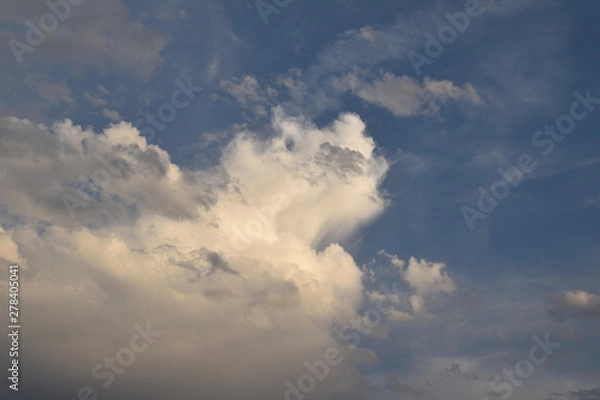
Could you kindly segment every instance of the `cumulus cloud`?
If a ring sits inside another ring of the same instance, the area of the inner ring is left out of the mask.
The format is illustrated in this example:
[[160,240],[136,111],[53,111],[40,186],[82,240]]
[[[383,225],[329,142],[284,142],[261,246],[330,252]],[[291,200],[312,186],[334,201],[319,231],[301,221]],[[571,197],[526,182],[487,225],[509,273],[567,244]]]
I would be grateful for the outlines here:
[[394,306],[387,317],[390,322],[397,322],[408,321],[420,316],[432,317],[431,308],[445,296],[453,294],[456,289],[455,282],[447,275],[445,263],[429,262],[423,259],[419,260],[414,257],[410,258],[408,262],[401,260],[395,255],[387,254],[382,250],[378,254],[386,259],[394,272],[396,276],[373,278],[377,281],[394,282],[395,291],[388,288],[384,291],[378,288],[373,288],[367,291],[369,300],[373,302],[386,302]]
[[[322,358],[324,349],[336,343],[330,332],[330,323],[354,318],[363,298],[363,273],[340,243],[383,212],[387,203],[378,187],[390,166],[377,152],[375,142],[365,134],[365,125],[356,114],[343,114],[328,127],[320,128],[276,111],[272,122],[276,135],[268,140],[248,131],[238,132],[224,150],[220,164],[209,171],[181,170],[163,149],[148,143],[131,124],[119,123],[97,132],[63,121],[47,126],[16,118],[0,118],[1,205],[6,212],[0,213],[0,259],[21,263],[23,286],[29,288],[22,307],[28,311],[24,321],[29,327],[28,350],[36,359],[23,355],[31,373],[49,380],[39,385],[59,397],[70,394],[50,391],[94,383],[88,371],[99,361],[118,350],[131,334],[132,325],[149,319],[164,334],[127,374],[127,382],[111,391],[111,398],[122,398],[133,386],[140,397],[163,398],[177,385],[177,394],[208,398],[237,398],[240,392],[251,391],[261,398],[280,397],[285,389],[283,382],[303,374],[303,361]],[[339,379],[319,385],[324,393],[351,389],[357,363],[367,355],[357,351],[341,369]],[[60,196],[66,192],[77,201],[71,217]]]
[[583,291],[568,291],[552,298],[551,298],[548,310],[551,316],[557,320],[563,320],[568,318],[587,319],[593,319],[600,320],[600,296],[598,295]]
[[428,297],[446,293],[452,293],[455,289],[455,284],[447,275],[445,271],[446,264],[442,263],[438,263],[428,262],[422,259],[421,260],[411,257],[408,264],[403,272],[403,276],[415,290],[417,295],[423,297]]

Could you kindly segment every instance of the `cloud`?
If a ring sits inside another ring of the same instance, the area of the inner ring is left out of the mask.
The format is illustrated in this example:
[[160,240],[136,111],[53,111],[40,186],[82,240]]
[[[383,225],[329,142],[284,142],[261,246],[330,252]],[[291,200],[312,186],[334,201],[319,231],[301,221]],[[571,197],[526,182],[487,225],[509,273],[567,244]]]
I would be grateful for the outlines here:
[[595,319],[600,320],[600,296],[595,294],[590,293],[583,291],[568,291],[560,295],[551,298],[548,311],[553,318],[560,321],[568,318],[585,319]]
[[354,91],[360,98],[369,103],[385,108],[398,117],[411,117],[421,115],[435,115],[439,114],[441,107],[453,101],[461,100],[473,104],[482,105],[483,101],[473,86],[467,82],[462,88],[447,80],[437,81],[426,77],[421,85],[416,79],[406,76],[399,77],[389,72],[384,74],[380,80],[376,80],[370,83],[366,83],[355,76],[350,76],[350,83]]
[[381,78],[369,81],[365,76],[369,73],[365,70],[355,69],[340,77],[331,76],[312,94],[309,109],[303,109],[302,98],[309,93],[310,83],[307,76],[300,70],[293,70],[289,74],[280,76],[276,81],[278,90],[267,85],[261,86],[255,77],[245,76],[221,82],[221,87],[238,101],[243,108],[252,111],[255,116],[264,117],[268,115],[267,108],[283,93],[290,95],[291,100],[283,105],[284,109],[296,112],[301,109],[301,114],[318,114],[324,110],[334,108],[338,97],[347,92],[351,92],[366,102],[386,109],[395,115],[404,118],[422,115],[429,116],[438,116],[443,107],[459,101],[480,106],[486,104],[472,84],[467,83],[460,87],[448,80],[436,80],[426,77],[422,83],[408,76],[397,76],[389,72],[384,73]]
[[[16,118],[0,118],[0,149],[1,191],[0,238],[1,259],[22,263],[22,281],[29,294],[23,298],[23,308],[28,310],[29,350],[22,360],[30,366],[29,382],[37,381],[40,391],[63,397],[85,384],[100,385],[89,376],[92,366],[122,347],[124,338],[131,336],[131,325],[151,319],[153,327],[165,332],[127,373],[127,378],[111,389],[111,398],[126,398],[130,389],[147,398],[164,398],[176,387],[181,398],[239,398],[239,393],[251,391],[261,398],[281,397],[285,389],[283,382],[305,373],[304,361],[322,358],[324,349],[337,344],[330,331],[331,322],[351,319],[363,301],[363,272],[339,243],[382,214],[387,204],[378,188],[389,167],[387,161],[375,153],[376,143],[365,134],[365,125],[355,114],[343,114],[331,125],[320,129],[305,120],[290,118],[277,109],[272,120],[276,136],[266,140],[249,131],[238,132],[225,148],[219,166],[206,171],[185,170],[172,163],[167,152],[149,143],[128,123],[112,124],[101,132],[84,129],[67,120],[47,126]],[[333,393],[341,387],[352,388],[357,364],[368,356],[357,350],[335,374],[340,378],[320,384],[322,393]],[[69,215],[60,197],[66,191],[85,204]],[[111,180],[103,183],[95,171],[105,169]]]
[[336,73],[348,71],[360,66],[371,66],[387,61],[402,58],[407,52],[422,43],[423,38],[419,20],[422,17],[414,15],[410,20],[400,18],[393,24],[383,27],[376,27],[366,26],[356,29],[351,29],[344,32],[334,41],[325,46],[314,63],[307,68],[306,74],[309,82],[316,84],[324,76]]
[[83,93],[84,97],[91,103],[96,106],[104,106],[108,105],[108,101],[103,98],[101,94],[93,93],[95,92],[89,92],[87,91]]
[[[415,294],[410,297],[410,304],[414,313],[419,314],[425,314],[428,305],[444,294],[451,294],[455,289],[455,284],[447,275],[444,270],[446,266],[444,263],[433,263],[411,257],[406,267],[401,270],[401,275],[409,284],[414,289]],[[405,263],[398,264],[396,260],[398,266],[404,267]]]
[[116,110],[108,109],[106,109],[106,108],[102,110],[102,114],[109,119],[114,122],[122,120],[121,116],[119,114]]
[[0,226],[0,260],[2,260],[3,264],[7,265],[11,263],[18,263],[22,265],[25,261],[19,255],[18,249],[18,245],[14,242],[11,236]]
[[401,16],[391,25],[377,27],[366,25],[359,28],[349,29],[343,32],[336,38],[324,46],[313,62],[303,69],[293,67],[286,73],[279,76],[276,81],[281,88],[280,93],[285,93],[289,100],[284,106],[292,112],[314,117],[326,110],[331,110],[338,106],[339,96],[349,90],[346,86],[342,88],[336,87],[338,81],[356,68],[368,69],[383,62],[402,59],[410,50],[422,45],[423,39],[422,22],[427,21],[427,17],[414,14],[409,20]]
[[[377,254],[384,257],[395,272],[395,276],[370,278],[375,281],[384,281],[386,286],[394,282],[395,291],[388,290],[383,292],[379,289],[367,290],[368,297],[371,302],[380,302],[384,301],[395,306],[388,317],[391,322],[406,321],[420,315],[434,316],[431,312],[434,305],[440,301],[443,296],[453,294],[456,289],[455,282],[446,274],[446,264],[430,262],[423,259],[419,260],[412,256],[407,263],[396,256],[381,250]],[[407,287],[401,291],[399,287]]]
[[[56,30],[47,36],[42,44],[31,54],[27,53],[23,55],[23,62],[32,62],[27,58],[36,58],[38,52],[47,55],[54,61],[72,67],[78,72],[83,72],[84,67],[90,67],[107,74],[109,67],[128,72],[133,76],[144,80],[148,79],[155,69],[162,61],[161,52],[168,41],[160,34],[154,32],[134,19],[130,19],[128,7],[119,0],[108,0],[100,4],[92,2],[85,2],[81,5],[70,7],[70,12],[63,22],[59,22]],[[0,19],[12,26],[24,25],[28,19],[38,23],[41,16],[50,13],[50,9],[43,3],[29,0],[18,2],[9,2],[3,9],[3,14]],[[7,31],[0,35],[6,41],[14,38],[25,43],[24,28],[11,32]],[[4,54],[10,62],[16,62],[12,54]],[[5,51],[11,52],[7,45]]]
[[446,265],[443,263],[433,263],[411,257],[406,268],[403,272],[403,277],[415,290],[417,295],[424,297],[433,296],[445,293],[452,293],[455,289],[455,284],[447,275],[445,271]]
[[23,82],[37,93],[39,97],[43,99],[45,104],[50,105],[58,104],[64,102],[68,104],[73,104],[74,102],[71,96],[72,94],[68,86],[63,82],[52,82],[50,78],[40,74],[33,74],[27,76]]
[[245,75],[241,78],[234,78],[229,80],[225,80],[220,83],[221,88],[223,89],[238,101],[243,108],[250,108],[254,114],[260,117],[264,117],[268,116],[267,108],[274,104],[273,101],[278,96],[278,91],[268,86],[262,88],[255,77]]

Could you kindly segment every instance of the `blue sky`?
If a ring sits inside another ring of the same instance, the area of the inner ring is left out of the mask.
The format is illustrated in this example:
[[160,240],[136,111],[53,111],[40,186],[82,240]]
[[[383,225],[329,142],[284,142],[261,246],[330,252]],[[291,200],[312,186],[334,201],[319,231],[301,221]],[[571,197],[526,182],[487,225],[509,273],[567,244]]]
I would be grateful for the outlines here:
[[[25,288],[23,325],[31,327],[23,349],[21,394],[8,390],[9,396],[72,398],[86,383],[105,398],[207,398],[306,399],[521,398],[591,400],[600,399],[598,349],[600,310],[599,274],[600,160],[600,82],[596,52],[598,3],[588,0],[356,1],[152,1],[54,2],[63,15],[35,46],[30,39],[54,6],[29,0],[5,2],[0,22],[0,152],[0,261],[20,265]],[[105,357],[117,353],[146,319],[164,333],[107,387],[90,370]],[[309,391],[300,388],[306,360],[314,361],[332,347],[345,358]],[[528,351],[547,335],[561,346],[536,365]],[[522,360],[536,369],[516,384],[505,374]],[[370,310],[382,319],[371,328],[348,328]],[[341,331],[361,339],[355,350],[336,332]],[[379,300],[393,305],[388,313],[376,307]],[[513,181],[498,169],[513,171]]]

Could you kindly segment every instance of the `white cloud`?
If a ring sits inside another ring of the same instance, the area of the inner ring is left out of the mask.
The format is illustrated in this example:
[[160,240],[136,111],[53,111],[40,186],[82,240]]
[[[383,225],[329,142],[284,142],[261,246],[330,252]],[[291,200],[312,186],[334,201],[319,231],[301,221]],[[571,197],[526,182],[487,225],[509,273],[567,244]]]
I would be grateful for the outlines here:
[[[365,126],[357,115],[344,114],[330,126],[320,129],[302,119],[291,119],[276,110],[272,125],[279,134],[271,139],[262,139],[250,132],[239,132],[225,149],[219,167],[206,171],[186,171],[171,163],[168,153],[146,142],[132,126],[123,122],[98,133],[63,121],[49,127],[14,118],[0,118],[0,170],[4,170],[0,201],[7,212],[0,214],[0,258],[23,263],[22,281],[29,294],[23,298],[23,308],[28,310],[29,353],[37,356],[23,361],[39,374],[61,383],[66,375],[75,382],[89,382],[89,368],[120,347],[132,324],[144,321],[149,313],[153,326],[165,333],[129,374],[122,390],[145,376],[154,376],[152,383],[143,385],[149,398],[166,396],[175,381],[179,393],[233,398],[250,389],[262,398],[282,396],[284,379],[294,379],[304,373],[303,361],[322,358],[324,349],[336,343],[329,330],[331,322],[351,319],[363,300],[362,270],[338,243],[381,214],[387,205],[378,188],[389,167],[386,161],[375,153],[375,142],[364,134]],[[61,191],[75,186],[89,193],[89,202],[70,217],[60,199]],[[322,383],[319,390],[330,393],[345,385],[353,386],[356,363],[363,359],[359,351],[340,368],[350,376]],[[108,156],[117,171],[105,186],[81,181],[104,166],[99,159]],[[114,211],[114,219],[96,214],[95,210]],[[275,199],[282,202],[276,215],[270,215]],[[166,360],[176,360],[173,368],[163,368]],[[240,247],[238,228],[246,238]],[[117,398],[120,389],[111,389]]]
[[453,294],[456,289],[455,282],[447,275],[445,263],[429,262],[423,259],[419,260],[412,256],[407,263],[396,256],[386,253],[382,250],[378,254],[385,257],[391,266],[396,272],[396,277],[400,279],[400,283],[407,285],[412,290],[399,293],[389,292],[384,294],[379,290],[373,290],[367,293],[371,302],[386,301],[394,305],[394,311],[387,317],[392,322],[409,320],[417,316],[433,317],[429,311],[443,296]]
[[426,297],[435,296],[439,294],[451,294],[455,289],[455,285],[451,278],[448,277],[445,271],[446,265],[443,263],[438,263],[428,262],[422,259],[421,260],[411,257],[406,268],[403,272],[403,277],[415,290],[417,295],[421,297]]

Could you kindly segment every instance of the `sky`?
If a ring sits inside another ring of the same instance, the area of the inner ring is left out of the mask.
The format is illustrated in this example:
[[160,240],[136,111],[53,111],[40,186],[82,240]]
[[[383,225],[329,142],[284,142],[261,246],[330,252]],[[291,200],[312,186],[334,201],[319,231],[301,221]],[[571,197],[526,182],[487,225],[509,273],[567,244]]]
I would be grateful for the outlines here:
[[[600,245],[600,157],[600,100],[598,3],[591,0],[429,0],[226,0],[102,0],[1,0],[0,25],[0,289],[3,305],[1,345],[2,399],[160,399],[339,400],[482,399],[600,400]],[[7,311],[14,303],[19,312],[16,334]],[[18,305],[11,285],[18,278]]]

